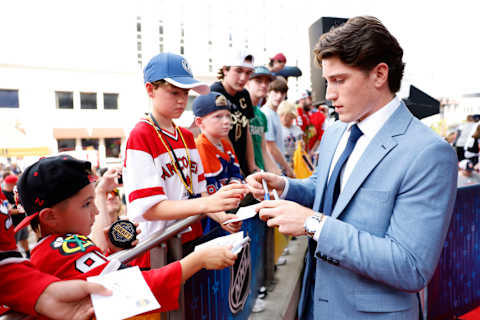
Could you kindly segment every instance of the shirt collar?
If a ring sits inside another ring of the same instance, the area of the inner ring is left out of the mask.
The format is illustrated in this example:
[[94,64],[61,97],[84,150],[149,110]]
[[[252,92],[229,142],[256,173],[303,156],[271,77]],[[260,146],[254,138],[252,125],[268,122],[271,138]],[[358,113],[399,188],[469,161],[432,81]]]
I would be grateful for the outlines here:
[[349,123],[348,129],[350,129],[353,124],[357,123],[358,127],[362,132],[368,139],[372,139],[383,126],[390,117],[396,110],[400,105],[400,99],[395,95],[393,99],[387,104],[360,122],[355,122]]

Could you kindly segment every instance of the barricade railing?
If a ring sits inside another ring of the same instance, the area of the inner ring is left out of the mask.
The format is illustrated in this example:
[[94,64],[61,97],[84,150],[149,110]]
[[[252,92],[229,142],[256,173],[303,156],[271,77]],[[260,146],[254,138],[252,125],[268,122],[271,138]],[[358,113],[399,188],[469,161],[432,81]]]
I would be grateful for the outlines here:
[[196,216],[192,216],[179,221],[162,231],[157,231],[153,233],[149,236],[138,243],[135,247],[117,252],[107,257],[110,260],[116,259],[123,263],[129,262],[134,258],[148,250],[159,245],[161,243],[176,235],[185,229],[199,220],[204,216],[198,215]]

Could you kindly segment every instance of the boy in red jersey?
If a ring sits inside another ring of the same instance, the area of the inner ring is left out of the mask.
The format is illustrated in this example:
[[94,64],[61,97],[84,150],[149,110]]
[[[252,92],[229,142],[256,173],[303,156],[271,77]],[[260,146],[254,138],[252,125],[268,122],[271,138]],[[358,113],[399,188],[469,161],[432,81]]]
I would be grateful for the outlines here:
[[68,319],[77,320],[90,319],[93,315],[93,309],[89,297],[90,293],[108,295],[109,291],[100,285],[79,280],[61,281],[56,277],[42,272],[38,270],[18,252],[14,234],[14,229],[11,217],[8,211],[8,202],[5,196],[0,192],[0,275],[0,289],[0,305],[6,305],[10,307],[0,307],[0,316],[5,311],[12,310],[35,316],[43,315],[53,319]]
[[[234,217],[223,212],[237,207],[241,199],[249,191],[245,185],[228,185],[209,197],[200,197],[206,194],[206,184],[202,165],[192,133],[186,129],[177,127],[172,120],[180,117],[187,105],[189,88],[206,95],[209,91],[208,86],[194,79],[187,61],[181,56],[170,53],[162,53],[152,58],[144,70],[144,80],[147,93],[153,104],[153,111],[139,122],[131,132],[127,142],[123,176],[127,199],[128,215],[132,221],[139,222],[143,237],[172,225],[177,220],[200,214],[206,214],[219,223]],[[201,223],[192,226],[192,231],[182,234],[182,243],[196,239],[202,234]]]
[[[77,160],[69,156],[62,155],[42,159],[26,169],[18,183],[18,189],[20,201],[25,210],[27,217],[15,228],[15,232],[29,224],[41,234],[41,239],[32,251],[31,261],[39,270],[62,279],[83,279],[100,273],[108,263],[103,253],[88,237],[98,211],[94,203],[95,195],[94,186],[89,177],[89,170],[91,166],[89,162]],[[210,269],[220,269],[233,264],[236,257],[226,246],[217,248],[197,251],[178,261],[161,268],[142,272],[147,283],[161,306],[161,312],[178,308],[178,297],[182,283],[196,272],[203,268]],[[110,251],[119,251],[110,244]]]

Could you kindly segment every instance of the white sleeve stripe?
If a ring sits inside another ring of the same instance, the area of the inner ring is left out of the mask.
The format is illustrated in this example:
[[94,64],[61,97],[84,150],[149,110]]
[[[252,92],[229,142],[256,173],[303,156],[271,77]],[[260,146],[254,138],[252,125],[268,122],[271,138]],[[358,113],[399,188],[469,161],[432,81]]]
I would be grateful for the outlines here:
[[164,195],[155,195],[157,196],[152,196],[145,198],[141,198],[137,199],[129,204],[127,212],[128,217],[134,222],[139,222],[148,221],[143,216],[143,214],[156,204],[168,198]]

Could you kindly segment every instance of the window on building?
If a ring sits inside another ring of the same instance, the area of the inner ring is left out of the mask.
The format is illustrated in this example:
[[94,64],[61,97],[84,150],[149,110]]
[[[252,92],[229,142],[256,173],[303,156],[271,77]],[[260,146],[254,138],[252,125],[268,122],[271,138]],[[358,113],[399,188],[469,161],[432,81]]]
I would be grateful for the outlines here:
[[19,108],[18,90],[2,89],[0,89],[0,107],[3,108]]
[[76,147],[76,139],[57,139],[58,152],[74,151]]
[[164,36],[163,38],[164,33],[163,20],[159,20],[159,30],[158,28],[159,34],[159,51],[160,53],[164,52]]
[[185,51],[183,46],[181,46],[180,49],[180,54],[183,55],[184,55],[184,51]]
[[104,93],[104,109],[108,109],[110,110],[114,109],[118,109],[118,94],[114,93]]
[[97,109],[97,94],[95,93],[80,93],[81,107],[81,109]]
[[118,158],[120,157],[121,145],[121,138],[105,138],[106,157]]
[[141,33],[142,29],[141,24],[141,17],[139,16],[137,16],[137,22],[136,26],[137,36],[137,62],[140,68],[142,68],[142,63],[143,65],[142,58],[142,54],[141,56],[142,50],[142,38]]
[[213,72],[213,59],[211,58],[207,59],[209,60],[208,67],[209,72]]
[[73,92],[67,92],[57,91],[55,92],[56,100],[56,107],[59,109],[73,109]]
[[98,150],[99,140],[95,138],[89,139],[82,138],[81,140],[82,150]]

